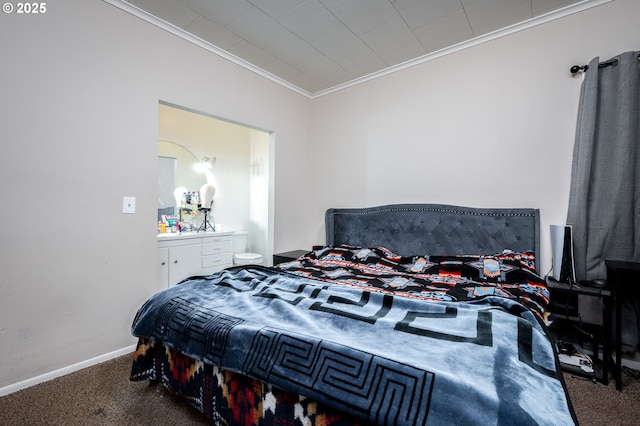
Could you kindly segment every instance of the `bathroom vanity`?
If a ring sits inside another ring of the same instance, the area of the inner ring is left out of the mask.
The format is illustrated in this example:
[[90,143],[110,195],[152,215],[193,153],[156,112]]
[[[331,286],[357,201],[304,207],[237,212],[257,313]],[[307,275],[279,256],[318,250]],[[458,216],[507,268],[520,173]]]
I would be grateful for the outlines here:
[[233,232],[191,232],[180,234],[170,233],[158,234],[158,272],[159,288],[167,288],[176,284],[182,280],[195,275],[208,275],[233,265],[232,240]]

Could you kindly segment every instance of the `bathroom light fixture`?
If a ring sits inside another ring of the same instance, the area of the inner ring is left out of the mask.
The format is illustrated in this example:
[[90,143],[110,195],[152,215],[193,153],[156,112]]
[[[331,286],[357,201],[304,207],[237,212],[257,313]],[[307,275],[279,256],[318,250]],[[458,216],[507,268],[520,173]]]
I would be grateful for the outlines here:
[[213,164],[215,161],[215,157],[211,158],[207,157],[203,157],[200,161],[193,164],[193,168],[199,173],[205,174],[208,184],[214,184],[214,177],[212,172]]
[[213,164],[215,163],[216,159],[216,157],[206,157],[206,156],[201,159],[201,163],[211,170],[213,169]]
[[182,198],[183,194],[187,192],[187,188],[181,186],[176,188],[175,189],[173,193],[176,202],[176,206],[178,210],[179,209],[182,203]]

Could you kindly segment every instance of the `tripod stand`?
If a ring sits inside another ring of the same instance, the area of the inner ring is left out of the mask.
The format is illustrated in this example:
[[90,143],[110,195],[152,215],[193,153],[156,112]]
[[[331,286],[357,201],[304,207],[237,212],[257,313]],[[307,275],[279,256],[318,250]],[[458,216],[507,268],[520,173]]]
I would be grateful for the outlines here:
[[202,223],[197,230],[197,232],[204,231],[204,232],[209,231],[215,232],[215,226],[214,222],[209,220],[210,212],[211,212],[211,208],[202,208],[198,209],[203,213],[204,218]]

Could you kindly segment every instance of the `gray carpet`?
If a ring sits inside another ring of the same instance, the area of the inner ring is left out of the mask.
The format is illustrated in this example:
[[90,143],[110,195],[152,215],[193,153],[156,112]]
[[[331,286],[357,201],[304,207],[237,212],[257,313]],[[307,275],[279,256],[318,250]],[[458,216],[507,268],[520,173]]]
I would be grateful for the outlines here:
[[637,371],[624,368],[622,376],[622,391],[617,391],[611,374],[608,386],[577,376],[566,373],[564,375],[570,397],[580,424],[584,426],[606,425],[608,426],[621,425],[640,425],[640,375]]
[[[132,382],[128,381],[132,356],[127,355],[82,370],[57,379],[28,388],[0,398],[0,425],[203,425],[208,424],[202,415],[181,400],[172,396],[160,385],[152,386],[145,382]],[[625,371],[623,375],[623,392],[616,391],[613,381],[607,386],[565,373],[568,390],[581,425],[640,425],[640,379],[635,371]]]
[[132,355],[126,355],[8,395],[0,398],[0,425],[7,425],[132,425],[207,425],[206,419],[195,409],[167,392],[161,385],[151,386],[146,382],[130,382],[129,377],[132,361]]

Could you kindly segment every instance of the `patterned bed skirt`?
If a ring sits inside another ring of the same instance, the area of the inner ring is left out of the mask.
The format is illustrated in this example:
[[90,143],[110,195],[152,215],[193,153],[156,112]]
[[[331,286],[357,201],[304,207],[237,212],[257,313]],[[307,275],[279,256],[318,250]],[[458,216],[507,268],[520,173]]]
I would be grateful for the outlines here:
[[135,381],[149,380],[161,382],[173,394],[180,396],[205,415],[212,424],[219,425],[338,426],[348,426],[365,425],[369,423],[295,393],[284,390],[260,381],[254,380],[242,375],[221,369],[216,366],[193,359],[170,348],[160,342],[139,338],[134,356],[130,380]]

